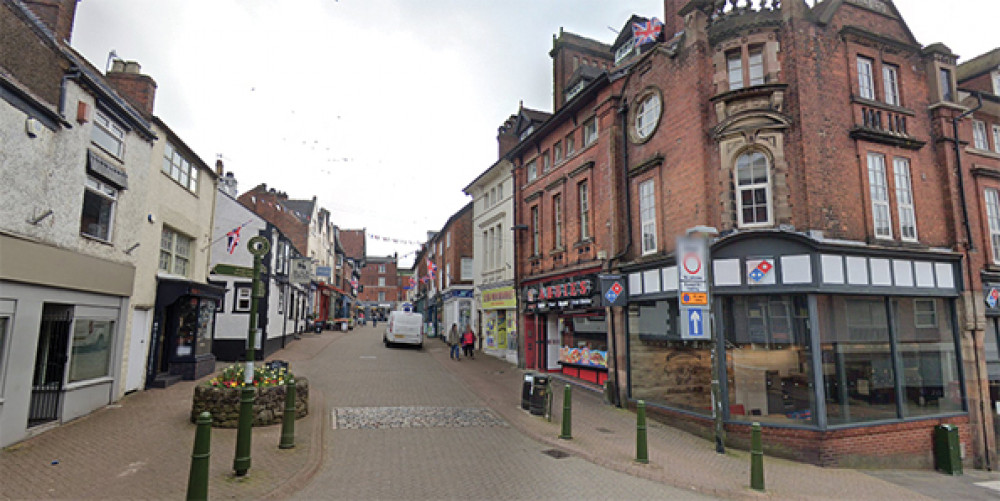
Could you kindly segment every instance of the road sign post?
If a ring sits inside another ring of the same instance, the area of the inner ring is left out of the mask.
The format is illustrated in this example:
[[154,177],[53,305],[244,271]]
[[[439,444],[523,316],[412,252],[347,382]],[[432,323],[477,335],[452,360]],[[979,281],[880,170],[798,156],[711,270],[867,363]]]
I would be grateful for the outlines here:
[[721,393],[719,361],[719,342],[711,320],[711,302],[709,266],[710,262],[708,236],[709,232],[698,229],[688,230],[688,235],[676,238],[676,250],[678,274],[678,297],[681,317],[680,319],[682,339],[711,341],[711,392],[716,448],[716,453],[724,453],[725,430],[723,424],[723,411]]
[[264,297],[264,285],[261,279],[263,256],[269,252],[270,245],[267,239],[258,235],[250,239],[247,244],[250,252],[254,257],[254,262],[252,284],[252,292],[244,380],[241,391],[237,432],[236,450],[233,468],[236,476],[245,476],[251,465],[251,448],[253,413],[253,405],[255,390],[253,385],[255,350],[257,339],[257,315],[259,298]]

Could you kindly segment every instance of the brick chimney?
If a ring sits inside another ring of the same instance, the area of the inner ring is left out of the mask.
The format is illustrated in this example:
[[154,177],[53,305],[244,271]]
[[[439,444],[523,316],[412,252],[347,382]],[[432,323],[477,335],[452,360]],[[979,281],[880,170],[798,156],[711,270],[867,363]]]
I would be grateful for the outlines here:
[[684,29],[684,20],[679,14],[680,10],[692,0],[664,0],[664,14],[662,20],[664,24],[663,31],[664,40],[669,40],[678,32]]
[[25,5],[51,30],[58,40],[64,40],[70,42],[78,0],[22,0]]
[[112,69],[106,73],[106,77],[110,84],[124,97],[143,114],[149,118],[153,115],[155,96],[157,85],[151,77],[140,73],[141,67],[138,62],[115,59],[112,64]]
[[518,145],[519,139],[514,132],[514,127],[517,116],[512,114],[498,129],[497,141],[498,139],[498,158],[502,158],[505,154]]

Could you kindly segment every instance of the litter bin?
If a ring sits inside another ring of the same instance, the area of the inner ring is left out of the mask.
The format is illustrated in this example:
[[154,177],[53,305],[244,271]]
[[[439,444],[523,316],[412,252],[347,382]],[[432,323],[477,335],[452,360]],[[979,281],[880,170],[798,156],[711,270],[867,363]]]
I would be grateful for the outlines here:
[[528,410],[532,393],[532,384],[534,376],[534,373],[529,372],[529,373],[524,374],[524,377],[522,387],[522,393],[521,406],[523,410]]
[[963,469],[961,461],[959,435],[957,426],[948,424],[942,424],[936,426],[934,430],[934,445],[935,465],[936,469],[950,475],[963,475]]
[[545,415],[546,400],[548,393],[549,376],[536,374],[533,379],[529,410],[532,415]]

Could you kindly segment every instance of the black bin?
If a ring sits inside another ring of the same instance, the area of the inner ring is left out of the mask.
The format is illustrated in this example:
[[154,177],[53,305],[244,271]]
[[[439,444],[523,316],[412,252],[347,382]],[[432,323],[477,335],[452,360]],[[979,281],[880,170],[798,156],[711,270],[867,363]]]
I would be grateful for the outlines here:
[[936,469],[944,473],[952,475],[962,475],[963,473],[960,450],[960,441],[957,426],[948,424],[941,424],[934,427],[934,447],[935,465]]
[[549,376],[536,374],[533,379],[532,389],[529,408],[529,412],[534,415],[544,415],[545,411],[546,398],[548,394]]
[[530,401],[532,393],[532,386],[534,375],[535,374],[530,372],[525,374],[522,386],[522,394],[521,405],[522,409],[527,410],[529,409]]

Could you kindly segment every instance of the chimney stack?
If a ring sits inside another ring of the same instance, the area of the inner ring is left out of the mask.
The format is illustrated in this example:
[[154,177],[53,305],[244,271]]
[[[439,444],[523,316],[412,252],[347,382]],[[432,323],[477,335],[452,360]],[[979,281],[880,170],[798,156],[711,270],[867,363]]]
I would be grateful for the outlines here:
[[141,73],[141,67],[138,62],[114,59],[111,70],[107,72],[106,77],[110,84],[137,109],[147,117],[152,117],[154,108],[155,96],[157,85],[151,77]]
[[25,5],[50,29],[58,40],[70,43],[77,5],[78,0],[22,0]]
[[662,20],[664,24],[663,31],[664,39],[669,40],[677,33],[684,29],[684,20],[679,13],[682,8],[692,0],[664,0],[664,15]]

